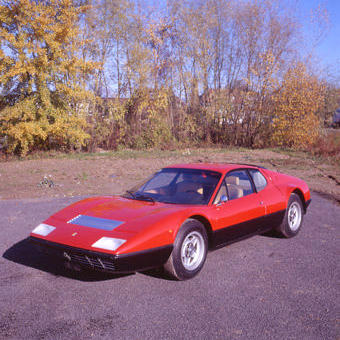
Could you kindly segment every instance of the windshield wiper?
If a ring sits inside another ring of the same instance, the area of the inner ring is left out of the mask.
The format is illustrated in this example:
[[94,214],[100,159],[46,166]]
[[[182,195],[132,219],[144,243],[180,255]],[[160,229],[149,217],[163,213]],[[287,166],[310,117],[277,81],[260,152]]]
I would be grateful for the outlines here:
[[153,202],[155,202],[155,199],[152,197],[147,195],[139,194],[138,195],[134,195],[136,199],[147,200]]
[[136,199],[136,196],[132,191],[126,190],[126,194],[127,193],[134,199]]
[[133,192],[129,190],[127,190],[126,193],[130,195],[133,199],[141,200],[152,201],[150,202],[155,202],[155,199],[152,197],[147,195],[141,194],[136,194],[136,192]]

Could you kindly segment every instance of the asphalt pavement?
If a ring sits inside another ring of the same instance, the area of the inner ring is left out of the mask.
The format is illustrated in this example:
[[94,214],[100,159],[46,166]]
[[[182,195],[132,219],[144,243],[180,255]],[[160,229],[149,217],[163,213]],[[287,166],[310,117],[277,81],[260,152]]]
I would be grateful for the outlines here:
[[30,231],[45,218],[77,199],[0,200],[0,339],[233,339],[340,339],[339,322],[339,248],[340,206],[313,193],[311,204],[302,229],[296,238],[288,239],[277,238],[271,235],[253,237],[209,253],[204,268],[198,276],[191,280],[180,282],[169,280],[157,271],[118,276],[69,271],[59,262],[38,253],[27,240]]

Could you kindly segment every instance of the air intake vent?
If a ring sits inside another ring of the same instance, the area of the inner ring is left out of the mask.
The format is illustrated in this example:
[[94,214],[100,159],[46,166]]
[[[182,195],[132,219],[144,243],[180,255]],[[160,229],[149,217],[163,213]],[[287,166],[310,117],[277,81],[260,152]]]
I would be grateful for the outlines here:
[[68,221],[67,223],[72,224],[100,229],[111,231],[119,226],[125,222],[121,221],[114,220],[101,218],[84,215],[79,215],[74,218]]
[[93,269],[109,271],[113,271],[115,270],[114,261],[104,257],[87,255],[79,253],[71,252],[67,251],[69,252],[64,252],[64,257],[71,261],[79,264],[85,267],[87,267]]

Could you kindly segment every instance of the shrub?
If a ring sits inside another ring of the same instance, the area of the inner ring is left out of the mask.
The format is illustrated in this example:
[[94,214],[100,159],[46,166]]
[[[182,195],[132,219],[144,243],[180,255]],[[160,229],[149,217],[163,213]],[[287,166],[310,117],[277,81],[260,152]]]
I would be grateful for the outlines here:
[[336,130],[334,131],[329,131],[324,134],[325,135],[320,136],[314,144],[310,146],[309,151],[313,154],[322,156],[327,157],[332,157],[333,161],[340,162],[340,130]]
[[281,90],[274,96],[274,102],[275,106],[273,124],[273,133],[272,140],[274,144],[286,147],[292,147],[298,149],[304,149],[311,145],[313,145],[318,138],[320,133],[320,120],[316,113],[323,98],[323,89],[321,84],[316,77],[308,73],[304,64],[299,63],[288,70],[285,75]]

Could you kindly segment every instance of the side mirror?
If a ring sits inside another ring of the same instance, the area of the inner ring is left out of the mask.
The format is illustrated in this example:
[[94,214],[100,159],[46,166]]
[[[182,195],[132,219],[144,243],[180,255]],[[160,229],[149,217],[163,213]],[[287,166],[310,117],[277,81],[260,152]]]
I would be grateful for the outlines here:
[[228,197],[226,195],[222,195],[220,199],[220,203],[224,203],[228,201]]
[[228,196],[226,195],[222,195],[219,202],[218,203],[219,205],[224,203],[228,201]]

